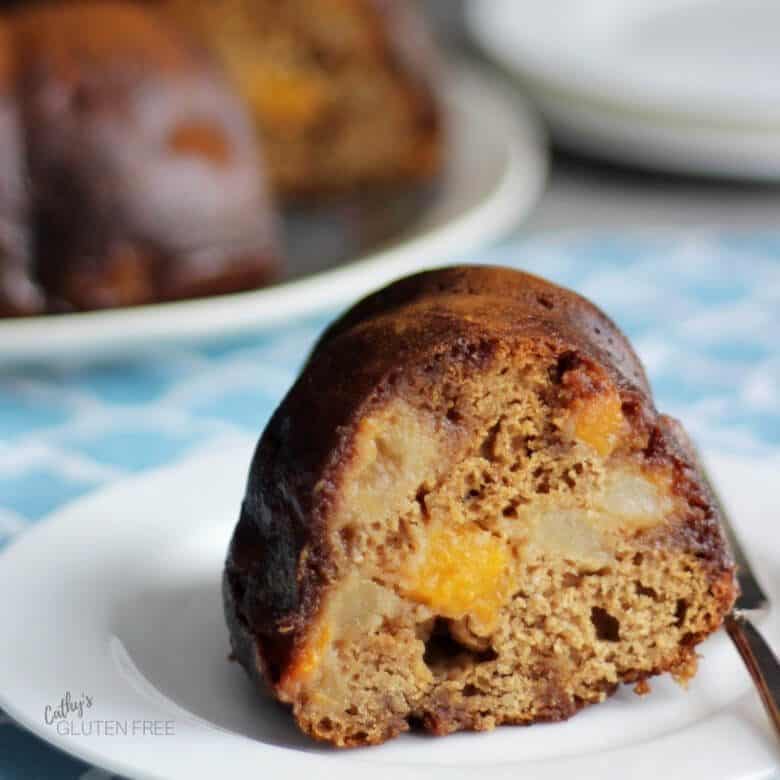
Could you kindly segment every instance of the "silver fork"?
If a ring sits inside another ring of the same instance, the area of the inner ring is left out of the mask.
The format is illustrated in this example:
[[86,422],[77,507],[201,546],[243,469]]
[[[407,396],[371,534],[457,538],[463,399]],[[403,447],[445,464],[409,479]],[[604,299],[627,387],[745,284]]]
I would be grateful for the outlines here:
[[729,543],[737,570],[737,578],[741,593],[733,609],[725,618],[725,629],[734,643],[750,674],[779,740],[780,738],[780,662],[768,644],[755,627],[750,618],[757,619],[768,612],[769,601],[752,570],[747,556],[738,539],[725,508],[702,464],[701,470],[720,513],[725,534]]

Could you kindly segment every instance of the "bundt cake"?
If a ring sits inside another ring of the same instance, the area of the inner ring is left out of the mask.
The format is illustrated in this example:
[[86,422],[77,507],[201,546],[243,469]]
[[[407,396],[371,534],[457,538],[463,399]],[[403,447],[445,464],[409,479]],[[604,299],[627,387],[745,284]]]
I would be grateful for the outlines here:
[[263,139],[271,178],[277,191],[288,197],[327,195],[366,186],[413,185],[430,180],[440,170],[443,154],[443,127],[435,90],[436,55],[421,14],[410,0],[154,0],[178,22],[196,32],[216,52],[252,110]]
[[648,692],[648,677],[668,672],[683,683],[696,672],[696,645],[720,626],[736,595],[734,568],[725,547],[716,507],[680,425],[656,411],[643,370],[625,337],[605,315],[578,295],[526,274],[502,268],[456,267],[408,277],[360,302],[326,332],[260,439],[224,572],[224,602],[235,658],[290,706],[301,730],[341,747],[379,743],[415,725],[434,733],[566,719],[587,704],[601,702],[621,683],[634,683],[639,694]]
[[276,265],[274,221],[267,196],[252,121],[218,69],[203,51],[156,12],[119,0],[24,6],[5,17],[0,38],[0,156],[0,313],[7,315],[102,308],[221,293],[258,286],[270,280]]

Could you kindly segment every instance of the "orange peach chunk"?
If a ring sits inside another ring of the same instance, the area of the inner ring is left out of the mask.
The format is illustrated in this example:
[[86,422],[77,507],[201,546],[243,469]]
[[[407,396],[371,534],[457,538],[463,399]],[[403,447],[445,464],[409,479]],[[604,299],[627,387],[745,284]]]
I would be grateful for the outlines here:
[[323,625],[314,637],[298,654],[292,665],[285,675],[281,684],[283,688],[295,683],[301,682],[307,679],[315,670],[319,666],[330,639],[330,631],[327,625]]
[[411,586],[405,589],[407,596],[430,607],[433,611],[445,617],[458,619],[468,615],[485,625],[494,624],[506,595],[506,574],[509,557],[506,545],[487,532],[473,527],[448,528],[443,526],[430,533],[422,562],[415,570]]
[[602,457],[608,456],[617,446],[624,420],[621,407],[621,400],[617,392],[586,399],[578,399],[575,403],[572,414],[573,418],[573,435],[575,439],[590,446]]

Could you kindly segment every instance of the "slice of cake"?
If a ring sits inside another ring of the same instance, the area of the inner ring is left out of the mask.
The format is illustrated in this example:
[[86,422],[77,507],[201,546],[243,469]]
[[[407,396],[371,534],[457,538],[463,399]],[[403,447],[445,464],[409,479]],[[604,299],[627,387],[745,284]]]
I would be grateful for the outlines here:
[[655,411],[645,373],[626,339],[608,318],[585,299],[532,276],[501,268],[461,267],[423,273],[398,282],[359,303],[327,331],[260,439],[224,574],[225,608],[235,654],[251,675],[264,680],[278,699],[290,703],[298,725],[311,736],[343,746],[379,743],[417,724],[435,733],[568,718],[585,705],[602,701],[623,682],[646,693],[648,677],[668,672],[683,683],[696,672],[696,645],[719,627],[735,598],[734,568],[726,550],[717,512],[678,424]]

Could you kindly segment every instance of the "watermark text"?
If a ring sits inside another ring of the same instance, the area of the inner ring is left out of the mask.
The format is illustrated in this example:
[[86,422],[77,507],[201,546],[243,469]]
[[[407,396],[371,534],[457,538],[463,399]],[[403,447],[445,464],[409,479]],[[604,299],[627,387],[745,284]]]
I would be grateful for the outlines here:
[[95,703],[93,697],[85,693],[75,694],[67,690],[57,703],[45,705],[43,714],[45,724],[54,728],[60,736],[154,737],[175,735],[175,720],[153,720],[139,719],[125,720],[88,717]]

